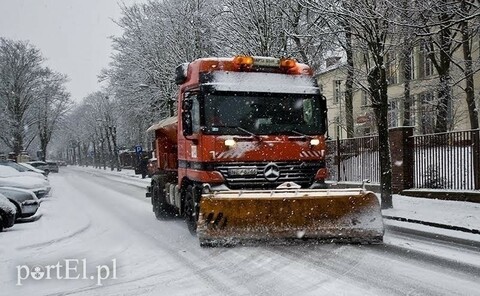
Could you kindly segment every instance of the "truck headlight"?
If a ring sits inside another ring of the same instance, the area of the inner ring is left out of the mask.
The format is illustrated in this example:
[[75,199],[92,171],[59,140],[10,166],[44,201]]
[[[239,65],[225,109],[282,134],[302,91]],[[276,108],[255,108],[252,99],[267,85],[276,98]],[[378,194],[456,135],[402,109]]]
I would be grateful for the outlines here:
[[231,148],[236,145],[236,141],[233,139],[226,139],[224,143],[226,147],[227,146],[229,148]]

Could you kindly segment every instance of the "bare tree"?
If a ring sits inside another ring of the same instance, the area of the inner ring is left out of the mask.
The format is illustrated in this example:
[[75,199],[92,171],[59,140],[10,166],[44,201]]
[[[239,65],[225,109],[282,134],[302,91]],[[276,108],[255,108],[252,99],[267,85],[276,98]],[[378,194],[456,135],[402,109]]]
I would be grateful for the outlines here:
[[[379,138],[380,174],[382,208],[392,208],[392,180],[390,150],[388,127],[388,96],[387,92],[388,86],[386,69],[388,65],[387,56],[395,48],[397,36],[391,21],[397,16],[392,8],[389,1],[354,0],[346,2],[328,1],[319,3],[318,1],[308,1],[308,5],[344,25],[342,29],[349,28],[344,32],[351,34],[353,50],[365,53],[364,64],[365,68],[363,76],[357,76],[356,83],[368,91],[372,99],[372,107],[375,114]],[[362,70],[358,67],[357,71]]]
[[40,142],[40,149],[42,152],[42,159],[45,160],[47,156],[47,147],[51,140],[54,132],[58,129],[58,125],[71,105],[70,95],[65,88],[65,84],[67,81],[67,77],[59,73],[56,73],[46,68],[42,83],[36,95],[36,100],[34,104],[35,108],[33,111],[37,119],[38,135]]
[[475,99],[475,89],[474,74],[475,72],[474,65],[472,57],[472,46],[474,41],[474,37],[477,36],[480,28],[478,22],[472,24],[473,20],[477,20],[479,17],[470,20],[472,16],[476,16],[480,11],[480,7],[478,7],[476,1],[468,0],[460,0],[460,12],[463,19],[460,23],[461,39],[463,58],[463,68],[461,63],[457,63],[457,64],[464,74],[465,78],[465,95],[468,111],[470,122],[470,128],[473,130],[479,128],[479,122],[478,111]]
[[24,149],[27,147],[36,135],[29,130],[36,122],[36,117],[29,116],[29,112],[36,99],[37,91],[41,84],[46,71],[41,67],[43,59],[38,49],[26,42],[9,40],[10,39],[0,38],[0,100],[2,108],[2,113],[0,126],[4,129],[0,135],[0,139],[11,149],[18,155]]
[[433,1],[422,1],[416,2],[419,11],[421,11],[420,15],[420,19],[422,23],[420,34],[422,41],[423,50],[431,61],[439,77],[439,82],[437,92],[438,97],[437,110],[437,114],[435,124],[435,132],[445,132],[452,128],[452,118],[451,114],[452,102],[452,84],[451,67],[454,53],[460,47],[460,43],[454,40],[458,37],[459,31],[456,25],[458,21],[456,17],[458,14],[458,9],[457,4],[449,0],[437,0]]

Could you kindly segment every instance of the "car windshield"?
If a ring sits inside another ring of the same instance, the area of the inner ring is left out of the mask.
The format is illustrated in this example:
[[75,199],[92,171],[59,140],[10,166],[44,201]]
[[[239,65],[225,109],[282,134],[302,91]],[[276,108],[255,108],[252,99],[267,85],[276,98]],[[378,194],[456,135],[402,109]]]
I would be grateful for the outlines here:
[[8,161],[6,162],[0,162],[0,165],[10,167],[14,169],[19,172],[25,172],[30,171],[27,168],[14,162]]
[[45,162],[37,161],[38,162],[33,162],[27,163],[34,167],[44,166],[48,166],[47,165]]
[[0,177],[6,177],[19,176],[20,174],[21,173],[17,170],[9,166],[4,165],[0,165]]
[[286,132],[296,134],[318,135],[324,133],[323,119],[320,110],[320,97],[316,95],[268,94],[263,94],[258,94],[239,95],[229,94],[210,94],[205,97],[204,102],[204,116],[205,132],[209,133],[224,134],[247,133],[242,130],[246,130],[254,134],[281,134]]
[[19,165],[23,166],[29,170],[32,171],[42,171],[38,169],[31,165],[27,163],[19,163]]

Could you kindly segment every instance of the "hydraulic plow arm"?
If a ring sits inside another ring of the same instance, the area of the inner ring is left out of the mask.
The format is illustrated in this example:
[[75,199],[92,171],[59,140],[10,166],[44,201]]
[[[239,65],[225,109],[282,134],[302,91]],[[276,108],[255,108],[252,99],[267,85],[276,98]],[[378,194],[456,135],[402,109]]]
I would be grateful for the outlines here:
[[242,191],[224,191],[202,195],[197,233],[202,245],[212,245],[230,243],[235,243],[246,240],[295,239],[313,239],[367,243],[378,243],[382,241],[384,231],[379,202],[375,194],[358,189],[352,190],[343,190],[284,189],[269,191],[262,190]]

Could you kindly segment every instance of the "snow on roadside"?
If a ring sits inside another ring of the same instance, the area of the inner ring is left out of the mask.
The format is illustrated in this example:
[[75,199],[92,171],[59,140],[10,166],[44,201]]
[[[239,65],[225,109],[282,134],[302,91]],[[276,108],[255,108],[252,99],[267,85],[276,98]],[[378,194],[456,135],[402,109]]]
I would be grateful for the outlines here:
[[393,216],[443,224],[463,227],[467,228],[480,230],[480,204],[476,203],[457,201],[441,200],[395,195],[393,197],[393,207],[394,208],[382,211],[383,215]]
[[115,171],[117,170],[112,171],[108,168],[107,170],[99,169],[91,167],[72,166],[68,168],[85,172],[102,175],[108,178],[115,180],[122,180],[123,183],[128,183],[128,184],[145,188],[151,183],[151,178],[141,179],[141,175],[135,174],[135,171],[131,169],[123,169],[120,171]]
[[[19,250],[27,248],[32,248],[60,241],[85,230],[89,226],[90,222],[88,215],[78,213],[78,211],[71,199],[67,200],[55,193],[55,188],[53,188],[48,197],[41,199],[41,205],[37,214],[42,214],[41,218],[34,222],[17,224],[0,235],[0,265],[5,262],[2,258],[7,258],[1,254],[8,254],[10,258],[15,257],[15,253]],[[31,231],[32,224],[35,224],[35,231]],[[63,217],[69,217],[68,221]],[[62,224],[57,222],[62,220]]]

